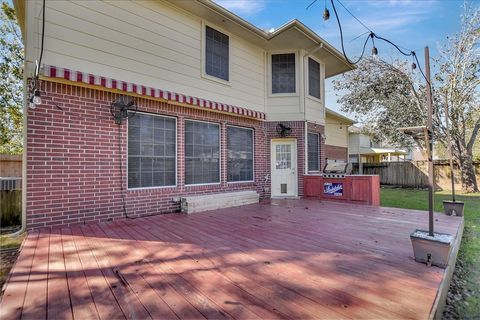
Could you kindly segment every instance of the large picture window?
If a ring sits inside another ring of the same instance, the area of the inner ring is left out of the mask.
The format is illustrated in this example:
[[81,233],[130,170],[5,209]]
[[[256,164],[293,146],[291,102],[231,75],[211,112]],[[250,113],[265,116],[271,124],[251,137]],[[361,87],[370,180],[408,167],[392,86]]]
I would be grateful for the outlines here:
[[128,188],[134,188],[172,186],[176,185],[176,119],[174,118],[138,113],[128,120]]
[[308,133],[308,171],[318,171],[320,170],[319,159],[319,150],[320,152],[319,143],[319,135],[315,133]]
[[226,35],[210,27],[206,26],[205,35],[206,42],[205,45],[205,73],[211,76],[222,79],[222,80],[229,81],[229,37]]
[[316,61],[310,58],[308,60],[308,68],[309,90],[309,95],[317,98],[320,99],[320,88],[321,84],[320,77],[320,64]]
[[251,129],[228,126],[227,129],[227,181],[231,182],[248,181],[253,181],[253,130]]
[[295,67],[295,53],[289,53],[287,54],[273,54],[271,58],[272,62],[272,94],[281,93],[296,93]]
[[220,183],[220,152],[219,125],[212,123],[187,120],[185,123],[185,184],[195,184]]

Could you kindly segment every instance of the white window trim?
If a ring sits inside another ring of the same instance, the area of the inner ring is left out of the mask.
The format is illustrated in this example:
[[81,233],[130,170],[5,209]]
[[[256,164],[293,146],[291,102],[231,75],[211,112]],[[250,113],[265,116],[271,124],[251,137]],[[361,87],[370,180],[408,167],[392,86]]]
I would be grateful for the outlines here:
[[[299,58],[300,54],[299,54],[298,50],[275,50],[277,51],[272,51],[268,53],[268,59],[267,63],[268,69],[268,97],[294,97],[299,96],[300,78],[299,62]],[[295,54],[295,93],[272,93],[272,56],[277,54]]]
[[[228,155],[226,155],[226,159],[225,160],[227,164],[226,178],[227,184],[236,184],[247,183],[251,183],[255,182],[255,130],[252,128],[240,126],[232,125],[226,125],[226,129],[228,129],[228,127],[233,127],[250,130],[252,131],[252,160],[253,164],[252,169],[252,174],[253,180],[232,181],[228,181]],[[226,142],[225,148],[228,153],[228,133],[225,140]]]
[[[198,186],[221,185],[222,178],[221,174],[222,172],[222,164],[221,166],[222,160],[222,152],[221,127],[220,123],[209,121],[197,120],[188,118],[184,119],[184,135],[183,139],[184,143],[183,142],[184,154],[184,178],[185,184],[183,184],[187,187]],[[186,170],[185,166],[186,160],[185,150],[186,144],[185,145],[186,121],[207,123],[217,125],[219,128],[219,167],[218,165],[219,171],[219,181],[217,182],[207,183],[187,184],[186,181]]]
[[[319,133],[311,132],[307,132],[307,148],[306,152],[307,166],[307,172],[310,173],[317,173],[321,172],[321,159],[320,161],[321,152],[320,147],[321,149],[320,135]],[[308,166],[309,162],[309,158],[308,141],[308,135],[311,135],[309,134],[313,134],[317,136],[318,146],[318,164],[319,170],[309,170]]]
[[130,188],[128,182],[128,160],[129,156],[128,152],[129,142],[129,138],[128,129],[129,121],[127,121],[127,137],[126,160],[126,164],[127,162],[125,173],[126,175],[127,191],[149,190],[153,189],[157,189],[178,188],[178,121],[177,117],[170,116],[159,114],[144,112],[137,111],[136,114],[145,114],[145,115],[161,117],[173,119],[175,120],[175,185],[160,186],[144,187]]
[[[202,20],[201,27],[202,27],[201,34],[201,77],[205,79],[211,81],[227,86],[231,86],[232,74],[232,35],[228,32],[221,28],[209,22]],[[228,36],[229,38],[229,48],[228,62],[229,68],[228,81],[208,74],[206,72],[206,28],[207,26],[211,28]]]
[[[304,93],[307,98],[314,101],[322,104],[323,106],[324,102],[325,93],[324,91],[325,81],[324,74],[325,66],[323,62],[319,59],[313,56],[309,55],[307,57],[306,55],[304,62],[305,78],[305,82],[306,84],[304,89]],[[309,70],[308,59],[310,58],[320,64],[320,98],[318,98],[309,94]]]

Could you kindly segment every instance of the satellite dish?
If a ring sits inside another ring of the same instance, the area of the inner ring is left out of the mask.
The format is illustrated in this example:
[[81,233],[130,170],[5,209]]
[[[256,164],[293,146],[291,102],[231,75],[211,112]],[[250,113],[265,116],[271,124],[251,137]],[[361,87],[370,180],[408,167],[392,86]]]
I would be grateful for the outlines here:
[[290,135],[292,129],[288,126],[286,124],[280,123],[279,123],[276,128],[278,134],[282,137],[284,137]]
[[133,96],[127,96],[123,95],[118,97],[112,102],[110,107],[110,111],[115,121],[115,123],[120,125],[123,121],[123,119],[129,118],[135,115],[137,108]]

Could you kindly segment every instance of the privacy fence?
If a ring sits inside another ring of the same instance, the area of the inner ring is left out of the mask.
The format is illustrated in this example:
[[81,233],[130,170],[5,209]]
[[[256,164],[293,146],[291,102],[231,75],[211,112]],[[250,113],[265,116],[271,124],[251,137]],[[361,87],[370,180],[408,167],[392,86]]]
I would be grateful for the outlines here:
[[[428,161],[402,161],[400,162],[366,163],[363,164],[363,174],[374,174],[380,176],[381,185],[402,187],[409,188],[428,188],[428,182],[427,169]],[[445,189],[451,189],[451,171],[448,161],[434,161],[434,175],[436,188]],[[459,189],[461,186],[459,167],[455,167],[456,188]],[[477,181],[480,181],[480,162],[475,162],[474,165],[476,172]],[[358,164],[353,164],[352,173],[356,175],[359,171]]]
[[21,221],[22,189],[21,191],[22,181],[22,155],[6,155],[0,154],[0,225],[2,229],[14,226],[19,225]]

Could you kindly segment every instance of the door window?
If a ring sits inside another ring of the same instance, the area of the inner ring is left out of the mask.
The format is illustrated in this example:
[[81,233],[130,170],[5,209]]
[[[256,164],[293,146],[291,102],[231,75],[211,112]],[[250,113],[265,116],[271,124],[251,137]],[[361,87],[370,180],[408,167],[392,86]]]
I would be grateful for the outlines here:
[[289,144],[279,144],[277,145],[276,146],[276,169],[290,169],[291,167],[291,145]]

